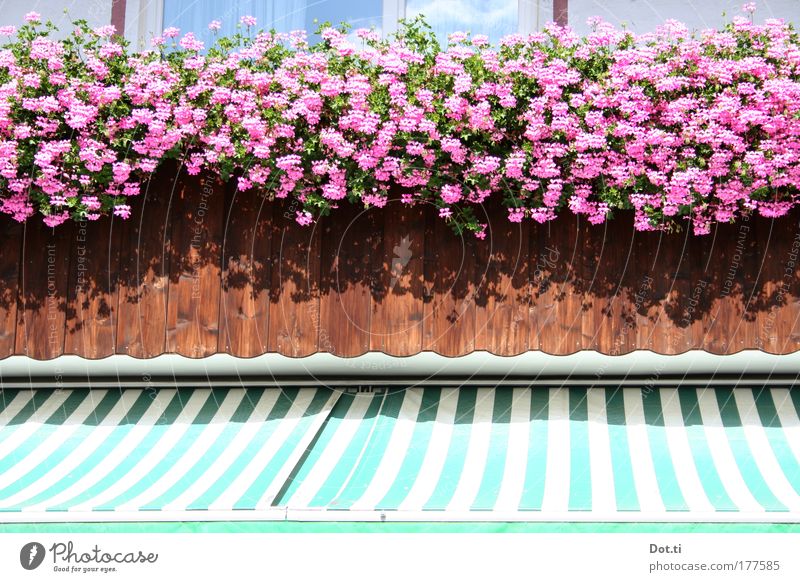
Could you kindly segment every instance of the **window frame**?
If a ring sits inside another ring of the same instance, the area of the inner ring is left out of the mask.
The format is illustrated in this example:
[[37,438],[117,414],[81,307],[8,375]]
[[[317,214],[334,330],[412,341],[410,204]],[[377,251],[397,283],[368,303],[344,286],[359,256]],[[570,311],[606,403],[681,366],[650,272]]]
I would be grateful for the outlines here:
[[[151,37],[163,30],[164,0],[128,0],[125,5],[125,37],[140,50],[147,48]],[[540,9],[543,0],[517,0],[517,32],[526,35],[538,30],[540,25]],[[383,0],[382,9],[382,27],[384,35],[397,31],[399,20],[406,16],[406,0]],[[556,8],[563,0],[553,0],[554,12]]]

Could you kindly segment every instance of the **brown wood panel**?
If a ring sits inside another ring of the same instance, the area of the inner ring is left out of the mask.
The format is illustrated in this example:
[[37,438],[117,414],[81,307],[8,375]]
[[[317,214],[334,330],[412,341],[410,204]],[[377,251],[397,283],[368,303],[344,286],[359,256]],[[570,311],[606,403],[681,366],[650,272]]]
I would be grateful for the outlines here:
[[759,260],[760,278],[754,289],[750,307],[755,314],[757,346],[769,353],[783,353],[797,349],[797,339],[795,317],[796,311],[794,298],[799,294],[800,281],[797,263],[800,250],[800,227],[795,223],[779,219],[759,218],[756,222],[757,231],[755,255]]
[[507,212],[498,206],[487,206],[487,238],[482,241],[474,241],[473,246],[477,256],[475,279],[479,285],[476,296],[476,342],[475,349],[488,351],[500,355],[508,356],[521,353],[529,349],[531,329],[530,309],[531,305],[530,259],[530,223],[513,223],[508,220]]
[[233,181],[226,187],[226,217],[222,247],[222,291],[221,296],[219,350],[240,357],[253,357],[268,351],[269,292],[271,284],[271,251],[274,204],[263,195],[254,195],[249,192],[239,192]]
[[74,225],[70,263],[66,326],[65,353],[79,355],[89,359],[103,358],[115,352],[118,297],[118,287],[117,283],[122,222],[112,217],[104,217],[96,221],[79,222]]
[[597,267],[602,278],[605,292],[609,297],[605,313],[610,320],[611,334],[607,339],[606,348],[611,355],[619,355],[627,353],[634,349],[636,344],[636,335],[635,328],[639,309],[644,298],[639,287],[640,276],[637,269],[636,254],[637,233],[634,229],[632,216],[624,214],[614,219],[621,221],[619,232],[614,231],[613,238],[610,224],[605,233],[607,249],[604,255],[604,263]]
[[445,356],[459,356],[476,349],[476,293],[479,287],[485,284],[486,272],[486,257],[476,258],[478,246],[472,233],[455,234],[448,223],[437,216],[435,208],[427,207],[425,214],[425,261],[432,283],[430,301],[423,306],[423,349],[434,351]]
[[225,210],[225,184],[219,180],[205,175],[191,177],[183,176],[174,198],[170,258],[169,296],[167,306],[167,351],[191,357],[203,357],[217,353],[219,341],[219,330],[223,225]]
[[[744,315],[740,322],[737,337],[739,341],[736,351],[743,349],[747,346],[759,349],[765,349],[765,328],[764,323],[767,307],[759,302],[759,290],[763,285],[765,281],[763,269],[765,258],[761,253],[770,235],[768,226],[758,216],[750,219],[751,227],[747,234],[742,262],[742,294],[740,300],[744,306]],[[761,237],[767,237],[762,242]]]
[[578,258],[581,285],[577,290],[583,299],[581,321],[582,349],[595,350],[601,345],[613,345],[613,327],[611,316],[613,287],[620,281],[621,273],[617,272],[614,260],[619,254],[619,249],[612,249],[608,240],[608,224],[597,227],[584,220],[581,226],[581,236],[583,243],[583,248]]
[[371,289],[373,285],[373,259],[382,242],[382,232],[379,226],[380,209],[366,209],[349,203],[321,222],[320,311],[319,350],[345,357],[357,356],[368,351],[370,346]]
[[70,263],[70,252],[73,222],[66,223],[56,228],[48,227],[37,217],[25,223],[16,336],[16,353],[29,356],[36,359],[49,359],[62,355],[64,350],[67,293]]
[[420,205],[410,207],[398,200],[391,200],[383,212],[383,234],[382,245],[375,257],[376,284],[372,290],[372,308],[370,330],[370,349],[398,356],[412,355],[422,350],[424,308],[423,291],[425,232],[425,209]]
[[432,207],[409,207],[392,198],[387,208],[365,211],[347,205],[310,228],[295,224],[292,201],[267,201],[250,192],[235,193],[235,185],[212,182],[211,193],[203,192],[203,177],[186,178],[172,165],[161,170],[132,203],[134,215],[126,222],[106,218],[84,225],[69,223],[50,230],[36,217],[23,227],[4,217],[0,221],[0,358],[13,352],[47,359],[66,352],[97,359],[114,352],[147,358],[170,352],[202,357],[222,350],[244,358],[271,351],[298,357],[323,350],[350,357],[371,350],[406,356],[428,349],[451,356],[484,349],[505,356],[533,349],[561,355],[587,348],[618,355],[637,348],[672,354],[699,348],[722,354],[757,348],[786,354],[800,347],[800,208],[781,219],[754,218],[714,227],[711,236],[697,237],[690,233],[633,232],[631,215],[622,213],[604,226],[591,226],[571,214],[541,225],[528,221],[521,226],[509,223],[500,205],[486,205],[490,233],[485,241],[454,235]]
[[283,200],[275,206],[272,248],[272,285],[270,293],[269,334],[269,350],[293,357],[299,357],[315,353],[318,349],[320,321],[319,304],[321,230],[318,226],[302,227],[295,222],[295,215],[299,205]]
[[703,312],[703,320],[704,336],[702,344],[703,349],[716,354],[735,353],[744,347],[744,340],[739,338],[744,317],[744,304],[741,300],[743,285],[743,254],[751,222],[746,221],[735,225],[717,225],[713,228],[706,245],[707,250],[702,260],[704,267],[704,275],[709,281],[709,300],[708,309]]
[[0,246],[3,250],[0,254],[0,360],[14,353],[17,324],[17,307],[19,287],[20,265],[24,225],[3,214],[0,218]]
[[163,169],[147,184],[143,186],[141,197],[132,202],[132,216],[125,221],[121,236],[118,315],[116,352],[140,358],[155,357],[165,352],[168,285],[170,262],[170,243],[171,222],[170,207],[176,184],[177,170],[173,167]]
[[656,280],[663,265],[659,263],[659,255],[660,247],[663,237],[661,233],[651,232],[640,232],[634,240],[634,266],[636,275],[634,282],[634,295],[636,299],[633,309],[635,316],[634,328],[635,332],[635,344],[638,349],[645,349],[654,350],[654,336],[657,332],[656,325],[662,305],[662,297],[656,287]]
[[686,282],[689,294],[684,298],[681,306],[682,318],[680,325],[685,331],[684,341],[680,351],[687,351],[703,345],[705,338],[705,330],[703,314],[709,310],[711,305],[710,280],[705,269],[708,254],[709,238],[690,235],[683,258],[682,268],[686,274]]
[[[783,268],[772,276],[779,278],[785,286],[782,298],[784,303],[777,317],[777,330],[778,342],[776,346],[776,353],[790,353],[800,349],[800,222],[781,219],[776,221],[776,228],[778,234],[772,245],[772,251],[776,256],[780,251],[780,262],[775,264]],[[783,246],[781,241],[786,241]]]
[[535,293],[534,318],[539,345],[543,351],[553,354],[570,354],[582,349],[583,284],[581,262],[583,247],[581,221],[574,215],[567,215],[558,221],[545,223],[539,228],[538,243],[531,251],[530,265],[537,280]]

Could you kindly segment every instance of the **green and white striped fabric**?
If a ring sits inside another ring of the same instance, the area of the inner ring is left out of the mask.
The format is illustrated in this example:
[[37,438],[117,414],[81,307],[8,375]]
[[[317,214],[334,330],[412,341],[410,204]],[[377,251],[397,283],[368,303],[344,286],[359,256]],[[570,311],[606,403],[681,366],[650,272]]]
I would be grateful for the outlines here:
[[15,511],[27,514],[67,512],[83,515],[108,511],[134,517],[149,510],[177,511],[220,509],[228,510],[268,508],[335,403],[338,394],[327,390],[294,388],[285,390],[263,389],[61,390],[3,391],[0,412],[0,513],[11,520]]
[[326,389],[215,389],[3,391],[0,406],[0,520],[89,519],[227,519],[390,520],[657,521],[800,521],[800,392],[784,388],[645,389],[631,388],[425,388],[389,391],[383,394],[342,394]]

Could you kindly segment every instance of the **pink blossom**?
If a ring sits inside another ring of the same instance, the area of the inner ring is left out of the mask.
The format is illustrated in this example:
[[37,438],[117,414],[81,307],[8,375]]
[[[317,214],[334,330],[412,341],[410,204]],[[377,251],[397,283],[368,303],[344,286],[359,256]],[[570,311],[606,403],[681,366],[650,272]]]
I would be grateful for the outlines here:
[[26,22],[33,23],[39,23],[41,20],[41,15],[35,11],[31,11],[26,14],[24,18]]
[[313,216],[310,212],[306,211],[296,211],[296,222],[302,226],[307,226],[313,223]]
[[112,24],[113,25],[108,25],[97,28],[93,31],[96,36],[103,38],[108,38],[116,34],[116,26]]

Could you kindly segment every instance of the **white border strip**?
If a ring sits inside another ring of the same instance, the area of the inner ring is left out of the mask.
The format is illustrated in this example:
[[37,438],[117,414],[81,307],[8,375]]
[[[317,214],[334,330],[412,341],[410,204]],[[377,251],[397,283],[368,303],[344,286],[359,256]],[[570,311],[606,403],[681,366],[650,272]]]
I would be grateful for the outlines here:
[[180,522],[185,521],[208,522],[287,521],[302,522],[544,522],[670,523],[800,523],[800,512],[619,512],[565,511],[417,511],[329,510],[273,508],[261,510],[226,510],[126,511],[0,512],[0,523],[101,523],[124,522]]
[[[775,355],[755,350],[746,350],[730,355],[714,355],[701,350],[693,350],[677,355],[665,355],[647,351],[637,351],[617,357],[586,350],[562,357],[533,351],[507,357],[480,351],[452,359],[429,351],[406,357],[397,357],[375,352],[352,358],[343,358],[327,353],[318,353],[299,359],[272,353],[246,359],[218,353],[198,360],[170,353],[149,359],[139,359],[125,355],[113,355],[104,359],[89,360],[71,354],[42,362],[25,356],[12,356],[0,361],[0,387],[43,385],[99,385],[95,379],[124,378],[126,387],[160,385],[159,382],[174,385],[174,378],[196,383],[212,383],[215,378],[224,378],[229,385],[232,378],[263,385],[271,379],[307,383],[322,379],[331,385],[373,379],[383,384],[406,384],[412,379],[442,380],[455,377],[461,384],[464,379],[538,379],[549,382],[554,378],[567,379],[578,376],[575,383],[619,382],[620,378],[636,375],[635,385],[676,385],[676,377],[691,375],[786,375],[779,383],[788,384],[800,383],[800,352],[784,355]],[[732,382],[710,378],[708,383]]]

